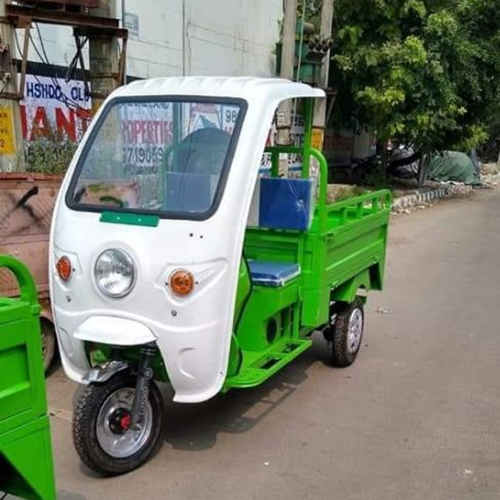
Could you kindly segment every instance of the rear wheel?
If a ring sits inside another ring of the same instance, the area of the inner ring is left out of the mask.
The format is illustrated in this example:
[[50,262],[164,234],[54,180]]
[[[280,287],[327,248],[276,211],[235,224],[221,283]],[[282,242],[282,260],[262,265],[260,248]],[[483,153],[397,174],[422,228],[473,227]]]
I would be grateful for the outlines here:
[[81,459],[89,468],[102,475],[108,476],[124,474],[137,468],[147,461],[161,443],[163,412],[163,401],[159,390],[154,382],[150,382],[148,399],[144,409],[144,416],[139,429],[130,429],[132,418],[131,411],[135,393],[133,378],[122,374],[114,377],[104,384],[89,384],[82,393],[75,407],[73,422],[73,436],[76,449]]
[[40,325],[41,333],[42,349],[43,361],[43,365],[45,373],[48,372],[54,360],[56,351],[56,336],[54,327],[52,323],[45,319],[41,319]]
[[355,301],[340,308],[336,313],[333,324],[328,330],[325,335],[331,342],[331,352],[333,364],[339,367],[346,367],[352,364],[355,360],[360,350],[364,329],[364,315],[363,304],[360,299],[356,299]]

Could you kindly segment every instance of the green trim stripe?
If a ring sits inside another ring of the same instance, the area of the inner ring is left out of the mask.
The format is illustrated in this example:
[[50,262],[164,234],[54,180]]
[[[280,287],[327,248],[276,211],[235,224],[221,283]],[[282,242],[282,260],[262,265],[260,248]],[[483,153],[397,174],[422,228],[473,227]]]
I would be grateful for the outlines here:
[[101,213],[100,222],[109,223],[140,226],[149,227],[157,227],[159,223],[160,218],[156,215],[150,215],[127,213],[105,211]]

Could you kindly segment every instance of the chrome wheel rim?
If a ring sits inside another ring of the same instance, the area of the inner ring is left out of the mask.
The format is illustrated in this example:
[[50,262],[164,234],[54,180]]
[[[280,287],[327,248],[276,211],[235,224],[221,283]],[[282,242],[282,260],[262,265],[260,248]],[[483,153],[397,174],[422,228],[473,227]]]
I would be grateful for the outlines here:
[[96,432],[98,442],[104,452],[114,458],[126,458],[131,456],[138,452],[145,444],[151,434],[153,425],[152,408],[148,399],[144,409],[144,415],[139,429],[133,430],[123,427],[120,432],[117,432],[116,423],[117,416],[124,415],[131,411],[135,392],[134,388],[120,388],[109,396],[101,407],[97,419],[97,427]]
[[349,353],[353,354],[359,349],[361,341],[363,330],[363,316],[362,312],[359,308],[355,308],[352,312],[349,318],[348,332],[348,336],[347,349]]

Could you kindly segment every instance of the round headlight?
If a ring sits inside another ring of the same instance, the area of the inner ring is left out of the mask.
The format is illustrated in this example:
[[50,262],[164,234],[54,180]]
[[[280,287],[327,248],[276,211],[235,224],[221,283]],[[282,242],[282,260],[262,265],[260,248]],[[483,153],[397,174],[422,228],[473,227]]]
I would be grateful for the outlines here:
[[94,275],[97,286],[102,293],[110,297],[117,298],[124,297],[130,293],[135,283],[135,267],[132,259],[128,254],[121,250],[115,249],[108,249],[101,253],[96,261],[94,269]]

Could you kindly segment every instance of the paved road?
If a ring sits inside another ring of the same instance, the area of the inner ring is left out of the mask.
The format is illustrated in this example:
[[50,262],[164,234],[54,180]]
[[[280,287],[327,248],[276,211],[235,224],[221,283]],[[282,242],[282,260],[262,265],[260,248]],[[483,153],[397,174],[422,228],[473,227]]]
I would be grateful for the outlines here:
[[500,191],[480,191],[468,199],[446,201],[431,209],[393,220],[385,292],[370,296],[365,345],[355,365],[347,370],[332,369],[325,364],[325,350],[321,339],[292,366],[260,389],[230,393],[205,404],[186,406],[169,404],[164,447],[154,460],[140,470],[123,477],[105,480],[93,477],[80,465],[71,441],[70,413],[74,387],[59,371],[49,380],[49,400],[53,413],[53,434],[60,500],[163,500],[244,500],[319,499],[338,500],[427,500],[498,499],[500,495],[500,336],[498,316],[500,309]]

